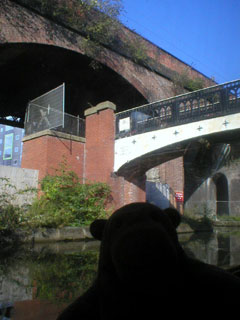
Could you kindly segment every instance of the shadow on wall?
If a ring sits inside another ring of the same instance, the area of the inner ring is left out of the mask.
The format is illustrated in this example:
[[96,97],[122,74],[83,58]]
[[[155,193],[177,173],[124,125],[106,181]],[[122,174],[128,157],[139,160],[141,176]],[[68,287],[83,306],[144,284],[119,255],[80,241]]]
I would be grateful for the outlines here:
[[161,208],[161,209],[165,209],[169,207],[170,205],[170,188],[168,184],[163,184],[159,182],[146,181],[146,198],[147,202],[151,203]]

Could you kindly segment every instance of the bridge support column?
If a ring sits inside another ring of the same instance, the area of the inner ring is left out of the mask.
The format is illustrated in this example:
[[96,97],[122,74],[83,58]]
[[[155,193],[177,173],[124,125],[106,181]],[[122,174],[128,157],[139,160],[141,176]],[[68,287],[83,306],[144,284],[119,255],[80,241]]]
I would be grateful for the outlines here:
[[124,204],[141,201],[142,202],[146,201],[146,177],[145,175],[140,177],[132,179],[131,181],[124,180]]
[[115,209],[132,202],[141,201],[145,201],[145,176],[140,178],[134,178],[129,181],[122,177],[117,176],[113,174],[114,166],[114,155],[115,133],[115,113],[116,107],[113,103],[106,101],[86,110],[85,112],[86,122],[86,138],[85,161],[85,182],[104,182],[109,184],[112,190],[112,195],[113,199],[111,205]]
[[116,106],[112,103],[108,101],[101,103],[94,107],[90,108],[85,111],[86,123],[86,139],[85,162],[85,176],[86,182],[89,181],[105,182],[108,183],[110,182],[111,173],[113,172],[114,162],[114,153],[115,131],[115,118],[114,111],[116,110]]
[[145,202],[146,200],[146,179],[145,174],[144,176],[137,178],[135,178],[130,181],[128,181],[125,177],[117,176],[111,178],[110,184],[112,188],[113,194],[113,199],[114,205],[116,209],[124,205],[135,202]]

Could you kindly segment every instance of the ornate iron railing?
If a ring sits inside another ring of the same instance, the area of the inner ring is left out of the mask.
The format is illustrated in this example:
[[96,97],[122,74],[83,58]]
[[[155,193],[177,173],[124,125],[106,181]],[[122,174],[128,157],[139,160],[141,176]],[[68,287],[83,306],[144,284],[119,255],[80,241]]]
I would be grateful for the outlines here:
[[124,137],[165,128],[206,119],[213,118],[229,114],[240,112],[240,80],[234,81],[185,94],[152,103],[116,114],[116,139]]

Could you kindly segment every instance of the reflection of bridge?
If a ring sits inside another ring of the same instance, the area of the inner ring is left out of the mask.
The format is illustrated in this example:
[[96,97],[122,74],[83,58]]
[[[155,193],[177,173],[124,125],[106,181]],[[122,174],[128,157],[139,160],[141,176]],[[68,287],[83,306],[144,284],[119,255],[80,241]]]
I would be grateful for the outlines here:
[[175,151],[179,145],[192,139],[212,134],[240,129],[240,82],[239,80],[185,94],[172,98],[156,102],[116,114],[116,131],[114,171],[117,172],[128,166],[134,167],[134,162],[141,163],[141,158],[144,159],[148,154],[150,155],[159,150],[158,154],[167,147],[174,146]]

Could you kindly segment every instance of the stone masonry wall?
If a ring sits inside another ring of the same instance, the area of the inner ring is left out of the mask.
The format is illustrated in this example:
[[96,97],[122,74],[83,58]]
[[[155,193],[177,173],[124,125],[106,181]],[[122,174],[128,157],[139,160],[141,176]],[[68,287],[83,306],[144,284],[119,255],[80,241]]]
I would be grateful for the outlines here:
[[[0,166],[0,187],[1,193],[5,193],[9,195],[13,195],[17,192],[21,190],[25,190],[31,188],[37,188],[38,184],[38,174],[39,174],[38,170],[34,170],[12,167],[14,166]],[[14,199],[14,203],[21,206],[27,203],[31,203],[35,196],[35,192],[29,192],[25,193],[16,195],[18,196]],[[7,187],[9,181],[10,185],[14,186],[14,188],[10,187]],[[6,184],[5,178],[8,180]]]

